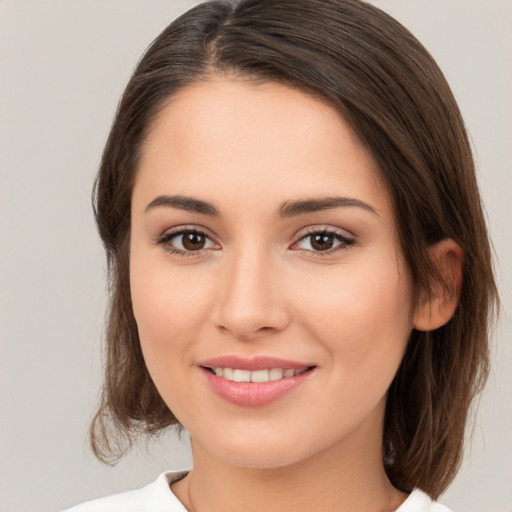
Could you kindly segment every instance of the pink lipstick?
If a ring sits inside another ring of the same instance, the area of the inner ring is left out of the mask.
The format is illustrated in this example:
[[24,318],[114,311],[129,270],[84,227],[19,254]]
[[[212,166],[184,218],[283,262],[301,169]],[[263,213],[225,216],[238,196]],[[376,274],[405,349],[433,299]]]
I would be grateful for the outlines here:
[[242,358],[238,356],[228,355],[202,361],[197,365],[210,388],[221,397],[231,403],[241,406],[260,406],[268,404],[282,397],[295,389],[308,379],[316,366],[310,364],[265,356],[261,356],[250,358]]

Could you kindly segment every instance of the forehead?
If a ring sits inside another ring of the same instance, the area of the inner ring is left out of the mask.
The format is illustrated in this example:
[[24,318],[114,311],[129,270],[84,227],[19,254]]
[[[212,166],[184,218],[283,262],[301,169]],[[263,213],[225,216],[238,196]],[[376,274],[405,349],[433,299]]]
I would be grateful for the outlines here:
[[240,80],[214,79],[186,87],[173,97],[155,119],[143,148],[134,193],[143,188],[149,201],[151,194],[175,193],[200,195],[214,201],[226,190],[232,198],[235,193],[242,201],[257,201],[258,197],[277,202],[299,196],[349,195],[379,203],[375,209],[383,208],[388,199],[371,155],[342,116],[333,107],[297,89],[273,82],[258,84]]

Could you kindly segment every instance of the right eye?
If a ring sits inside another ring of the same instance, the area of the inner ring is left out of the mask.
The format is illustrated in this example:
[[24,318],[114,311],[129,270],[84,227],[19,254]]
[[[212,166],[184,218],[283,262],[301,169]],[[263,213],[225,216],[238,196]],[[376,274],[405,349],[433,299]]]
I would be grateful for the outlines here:
[[211,238],[202,231],[195,229],[181,229],[181,230],[170,232],[165,234],[158,239],[157,244],[162,246],[171,253],[185,256],[205,250],[212,249],[217,249],[220,247]]

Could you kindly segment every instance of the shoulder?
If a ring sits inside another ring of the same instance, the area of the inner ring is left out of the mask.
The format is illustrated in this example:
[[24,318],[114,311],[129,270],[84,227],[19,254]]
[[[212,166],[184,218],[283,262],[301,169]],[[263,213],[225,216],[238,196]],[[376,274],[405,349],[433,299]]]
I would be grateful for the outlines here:
[[155,481],[141,488],[88,501],[67,509],[63,512],[173,512],[186,512],[186,510],[169,488],[171,483],[185,476],[187,472],[164,472]]
[[416,488],[409,496],[407,500],[395,511],[398,512],[450,512],[452,511],[445,506],[433,501],[428,495]]

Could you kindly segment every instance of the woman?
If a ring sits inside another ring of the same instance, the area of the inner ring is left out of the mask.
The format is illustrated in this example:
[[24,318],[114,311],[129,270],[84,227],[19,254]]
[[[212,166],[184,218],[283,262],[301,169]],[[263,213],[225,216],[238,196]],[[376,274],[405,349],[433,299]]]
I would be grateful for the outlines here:
[[146,52],[124,92],[104,154],[96,186],[96,218],[109,262],[112,297],[107,337],[108,356],[102,401],[91,428],[92,447],[99,458],[115,460],[138,433],[155,434],[171,426],[184,426],[191,434],[194,468],[186,474],[165,474],[147,488],[83,504],[75,510],[321,510],[444,511],[435,500],[454,478],[461,460],[464,429],[470,403],[485,382],[488,369],[488,317],[497,297],[472,157],[462,119],[446,81],[428,53],[407,30],[375,7],[354,0],[207,1],[171,23]]

